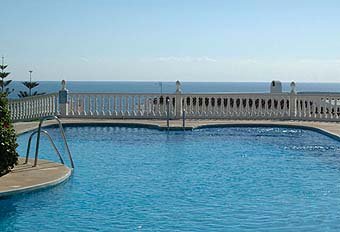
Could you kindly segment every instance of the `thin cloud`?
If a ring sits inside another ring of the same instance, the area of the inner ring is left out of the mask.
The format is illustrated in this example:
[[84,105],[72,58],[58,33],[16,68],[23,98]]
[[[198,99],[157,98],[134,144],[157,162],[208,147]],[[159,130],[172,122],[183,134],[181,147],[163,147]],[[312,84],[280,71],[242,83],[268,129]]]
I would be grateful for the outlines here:
[[216,59],[205,56],[199,57],[193,57],[189,56],[181,57],[171,56],[167,56],[169,57],[158,57],[154,59],[154,60],[162,62],[217,62],[217,60]]
[[88,63],[89,61],[90,60],[86,57],[80,57],[80,59],[83,63],[84,62]]

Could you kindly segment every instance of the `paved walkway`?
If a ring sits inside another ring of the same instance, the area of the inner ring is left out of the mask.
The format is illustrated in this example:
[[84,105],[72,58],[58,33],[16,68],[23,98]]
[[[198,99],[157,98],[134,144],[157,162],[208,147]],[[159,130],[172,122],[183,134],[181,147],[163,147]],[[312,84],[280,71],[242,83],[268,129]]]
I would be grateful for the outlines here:
[[33,161],[31,158],[28,163],[29,164],[24,164],[24,158],[19,158],[19,164],[9,173],[1,177],[0,178],[0,197],[6,196],[19,193],[48,187],[59,184],[65,180],[71,175],[72,171],[71,169],[59,163],[55,163],[47,160],[39,160],[37,167],[32,167]]

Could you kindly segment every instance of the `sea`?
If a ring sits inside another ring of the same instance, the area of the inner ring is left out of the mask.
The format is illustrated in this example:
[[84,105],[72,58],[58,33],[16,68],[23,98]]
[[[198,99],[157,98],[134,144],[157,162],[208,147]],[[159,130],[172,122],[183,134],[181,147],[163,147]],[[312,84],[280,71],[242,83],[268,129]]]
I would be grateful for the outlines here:
[[[123,93],[174,93],[176,89],[176,82],[162,82],[140,81],[67,81],[66,88],[71,92],[76,92]],[[183,93],[223,93],[227,92],[252,93],[266,93],[270,91],[270,82],[181,82],[181,89]],[[340,83],[308,83],[304,82],[302,83],[296,82],[296,90],[299,92],[340,92]],[[37,91],[41,93],[51,93],[59,91],[61,88],[61,81],[39,81],[39,86],[32,91]],[[20,81],[14,81],[8,86],[15,90],[10,94],[10,98],[18,98],[19,91],[27,91],[26,87]],[[290,83],[282,83],[283,91],[288,92],[290,91]]]

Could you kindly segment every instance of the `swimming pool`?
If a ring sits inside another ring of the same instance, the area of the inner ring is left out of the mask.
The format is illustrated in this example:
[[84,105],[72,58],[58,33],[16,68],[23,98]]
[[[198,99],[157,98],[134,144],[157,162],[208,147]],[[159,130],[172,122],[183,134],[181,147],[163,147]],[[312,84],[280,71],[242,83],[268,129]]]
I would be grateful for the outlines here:
[[[69,181],[56,187],[2,199],[0,199],[0,231],[193,231],[339,231],[340,209],[340,142],[313,131],[290,128],[237,127],[233,128],[209,128],[190,131],[162,131],[144,128],[97,126],[73,126],[65,128],[76,166],[74,174]],[[57,161],[49,146],[48,142],[44,140],[41,145],[41,157]],[[24,155],[29,134],[23,134],[18,138],[20,155]],[[61,147],[62,142],[57,128],[47,128],[49,132]]]

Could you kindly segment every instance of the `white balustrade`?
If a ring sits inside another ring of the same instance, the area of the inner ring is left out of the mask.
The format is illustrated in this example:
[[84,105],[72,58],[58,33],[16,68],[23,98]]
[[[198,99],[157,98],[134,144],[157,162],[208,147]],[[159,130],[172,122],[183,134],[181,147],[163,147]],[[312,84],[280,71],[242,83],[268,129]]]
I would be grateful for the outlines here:
[[104,93],[68,93],[69,98],[68,111],[71,113],[65,117],[82,118],[137,118],[151,118],[149,119],[158,118],[167,118],[167,112],[166,99],[169,98],[170,102],[169,106],[170,110],[170,117],[175,117],[175,110],[174,101],[175,95],[146,94],[126,94]]
[[36,119],[42,117],[52,115],[58,115],[58,96],[57,92],[52,94],[42,95],[23,98],[17,99],[9,99],[9,108],[11,113],[11,117],[13,121],[28,120]]
[[[61,98],[57,93],[24,98],[20,99],[13,99],[9,100],[9,108],[11,112],[11,116],[14,121],[26,120],[30,120],[49,115],[56,115],[61,114],[60,117],[82,118],[153,119],[166,119],[168,116],[168,107],[170,113],[169,117],[173,119],[181,119],[183,110],[186,110],[186,119],[232,119],[239,120],[244,119],[251,120],[268,119],[287,120],[337,121],[340,121],[340,94],[319,94],[307,93],[303,94],[289,93],[251,93],[196,94],[184,94],[177,92],[173,94],[118,93],[66,93],[66,99],[63,104],[59,103]],[[65,106],[67,110],[58,110]]]
[[183,107],[186,111],[186,117],[194,119],[289,119],[289,108],[290,94],[286,93],[278,94],[237,94],[229,93],[227,94],[182,94],[183,103]]

